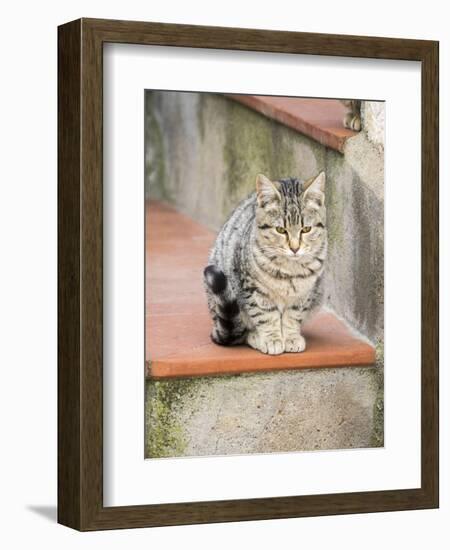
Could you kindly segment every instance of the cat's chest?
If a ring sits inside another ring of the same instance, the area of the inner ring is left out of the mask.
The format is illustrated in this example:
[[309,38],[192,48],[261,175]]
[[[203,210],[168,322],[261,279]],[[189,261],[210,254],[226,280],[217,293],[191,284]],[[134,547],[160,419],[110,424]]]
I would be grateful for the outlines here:
[[314,287],[316,281],[316,277],[308,277],[304,278],[300,277],[291,277],[289,278],[278,279],[270,281],[268,290],[269,290],[272,300],[276,303],[280,302],[286,305],[301,302],[308,297]]

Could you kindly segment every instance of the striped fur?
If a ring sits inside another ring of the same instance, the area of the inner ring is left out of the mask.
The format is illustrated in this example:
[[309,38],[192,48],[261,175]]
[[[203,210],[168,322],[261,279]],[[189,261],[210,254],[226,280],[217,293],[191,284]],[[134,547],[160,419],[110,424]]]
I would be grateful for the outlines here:
[[361,100],[340,100],[348,109],[348,110],[344,117],[343,122],[344,126],[349,129],[360,132],[361,128]]
[[304,182],[291,178],[272,182],[262,174],[257,177],[256,191],[238,205],[220,231],[209,258],[209,264],[204,273],[209,308],[213,321],[212,340],[218,344],[227,345],[246,343],[263,353],[302,352],[305,348],[305,342],[301,332],[301,324],[320,302],[322,293],[321,284],[327,250],[326,211],[324,201],[325,176],[323,172],[316,177]]

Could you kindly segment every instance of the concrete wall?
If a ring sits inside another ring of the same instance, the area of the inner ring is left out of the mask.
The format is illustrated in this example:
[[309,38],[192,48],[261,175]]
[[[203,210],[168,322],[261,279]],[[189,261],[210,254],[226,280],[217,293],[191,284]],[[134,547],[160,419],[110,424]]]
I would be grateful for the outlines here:
[[260,171],[273,178],[295,175],[305,178],[325,168],[326,153],[324,148],[298,133],[271,121],[250,109],[220,95],[210,94],[167,92],[148,92],[146,102],[146,195],[151,198],[162,198],[172,203],[181,211],[204,223],[213,230],[218,230],[237,203],[254,189],[256,176]]
[[151,457],[217,455],[376,447],[383,444],[382,370],[376,367],[352,368],[320,369],[237,375],[230,376],[149,382],[147,386],[146,430],[149,435],[146,442],[146,456]]
[[362,131],[347,142],[344,155],[327,149],[326,160],[327,186],[326,190],[327,220],[329,235],[329,248],[326,273],[327,303],[353,327],[377,345],[383,341],[384,297],[384,151],[370,141],[366,133]]
[[381,101],[376,102],[374,101],[363,101],[361,111],[363,128],[368,138],[372,143],[380,148],[384,148],[385,134],[385,102]]
[[363,105],[363,120],[371,120],[367,129],[348,141],[343,155],[328,148],[221,95],[171,92],[148,92],[146,99],[146,197],[169,201],[178,209],[217,231],[235,205],[254,188],[256,174],[262,172],[272,178],[294,176],[306,179],[322,170],[326,170],[329,247],[325,284],[327,305],[377,347],[378,368],[346,368],[297,371],[147,383],[147,457],[247,453],[380,446],[383,442],[383,329],[384,152],[380,129],[383,120],[378,103],[371,111]]

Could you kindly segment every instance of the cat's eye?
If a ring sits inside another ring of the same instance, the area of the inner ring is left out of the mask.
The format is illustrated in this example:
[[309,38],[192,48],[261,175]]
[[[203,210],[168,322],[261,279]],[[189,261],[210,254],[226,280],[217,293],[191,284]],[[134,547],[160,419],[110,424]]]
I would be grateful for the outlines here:
[[307,233],[311,231],[311,226],[306,226],[302,228],[302,233]]
[[278,226],[275,228],[277,232],[281,234],[285,234],[287,232],[285,228],[281,226]]

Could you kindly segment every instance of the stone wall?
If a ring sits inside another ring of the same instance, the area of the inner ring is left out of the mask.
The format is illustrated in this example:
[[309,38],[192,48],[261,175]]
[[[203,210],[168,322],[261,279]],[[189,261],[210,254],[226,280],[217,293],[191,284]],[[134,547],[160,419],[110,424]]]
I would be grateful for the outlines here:
[[372,143],[380,148],[384,148],[385,136],[385,101],[363,101],[361,111],[363,128],[368,138]]
[[372,343],[377,344],[383,341],[384,297],[384,157],[383,150],[373,144],[368,138],[366,133],[362,131],[347,142],[344,155],[331,150],[326,151],[326,167],[327,181],[326,196],[329,243],[326,277],[327,299],[329,305],[354,328],[367,337]]
[[379,447],[383,440],[382,388],[382,371],[379,367],[324,369],[304,370],[149,382],[147,386],[146,430],[149,435],[146,444],[146,456],[151,457],[190,456],[305,451],[333,449]]
[[261,172],[274,179],[295,174],[303,179],[326,168],[326,154],[324,148],[298,133],[268,119],[232,100],[219,95],[211,94],[168,92],[148,92],[146,102],[146,191],[147,197],[167,200],[180,210],[217,231],[238,202],[254,189],[257,174]]

